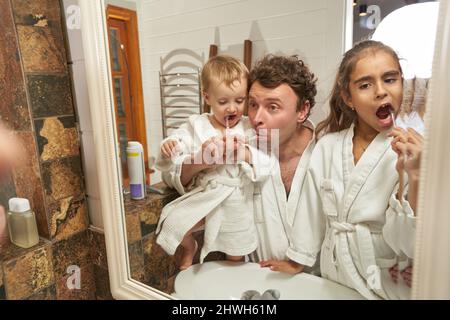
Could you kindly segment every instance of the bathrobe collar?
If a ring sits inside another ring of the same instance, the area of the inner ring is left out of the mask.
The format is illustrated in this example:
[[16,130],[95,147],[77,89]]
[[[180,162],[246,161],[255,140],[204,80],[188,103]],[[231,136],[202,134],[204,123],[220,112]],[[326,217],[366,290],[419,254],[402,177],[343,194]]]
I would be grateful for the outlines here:
[[[355,199],[371,173],[387,151],[389,151],[391,139],[387,137],[387,132],[380,132],[370,144],[361,157],[356,165],[354,165],[353,148],[353,140],[355,127],[353,123],[345,134],[343,142],[342,162],[343,168],[343,178],[345,190],[343,206],[341,213],[341,221],[345,221],[348,220],[348,213]],[[351,186],[348,189],[347,186]]]

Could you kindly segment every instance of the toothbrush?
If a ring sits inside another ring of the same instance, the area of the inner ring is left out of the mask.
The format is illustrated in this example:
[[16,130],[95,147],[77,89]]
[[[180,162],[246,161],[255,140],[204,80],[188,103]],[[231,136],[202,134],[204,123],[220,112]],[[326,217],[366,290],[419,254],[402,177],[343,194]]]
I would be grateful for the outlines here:
[[[404,171],[403,169],[399,171],[399,182],[398,197],[400,201],[402,197],[404,190]],[[394,113],[391,109],[390,111],[390,115],[392,119],[393,125],[393,127],[396,127],[397,125],[395,118]],[[404,157],[404,161],[406,160]]]
[[390,111],[390,115],[393,123],[393,127],[397,126],[397,125],[394,113],[391,109]]

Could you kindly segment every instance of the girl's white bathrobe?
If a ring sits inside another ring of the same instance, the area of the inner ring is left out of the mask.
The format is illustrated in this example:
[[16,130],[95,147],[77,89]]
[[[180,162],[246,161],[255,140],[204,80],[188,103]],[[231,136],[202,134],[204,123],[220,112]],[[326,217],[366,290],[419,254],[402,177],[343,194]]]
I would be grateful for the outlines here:
[[288,251],[288,257],[304,265],[313,265],[320,250],[320,267],[322,276],[355,289],[365,297],[370,299],[387,298],[398,298],[397,288],[387,271],[398,262],[396,253],[387,242],[383,234],[389,233],[392,238],[395,236],[389,223],[394,222],[386,218],[390,213],[403,211],[403,205],[396,199],[395,194],[398,188],[398,176],[395,166],[398,157],[391,148],[391,139],[384,133],[379,133],[363,154],[356,166],[354,165],[353,146],[354,124],[348,129],[323,136],[318,142],[312,154],[299,205],[299,213],[295,218],[293,229],[295,236]]
[[[393,249],[397,256],[398,271],[401,272],[405,269],[413,264],[415,239],[416,221],[416,217],[408,202],[403,198],[401,203],[391,198],[390,206],[386,214],[386,223],[383,229],[383,236],[389,246]],[[397,280],[396,292],[390,295],[391,298],[396,298],[404,300],[411,299],[411,288],[407,286],[407,285],[400,273],[399,272]]]
[[[157,162],[157,168],[163,172],[163,180],[171,187],[175,188],[182,196],[173,201],[164,207],[157,228],[157,243],[169,254],[173,255],[185,235],[197,222],[206,217],[205,221],[204,244],[201,251],[200,261],[202,261],[210,251],[220,251],[232,256],[241,256],[253,252],[257,246],[257,241],[253,211],[253,182],[263,179],[253,167],[243,161],[237,164],[228,164],[220,165],[209,171],[199,173],[185,189],[181,183],[180,178],[183,161],[190,158],[192,154],[198,152],[204,142],[213,137],[217,137],[220,133],[211,125],[207,114],[193,116],[162,143],[170,139],[177,139],[182,150],[174,159],[164,159],[160,156]],[[252,130],[247,117],[242,117],[239,123],[231,129],[233,134],[244,136],[247,130]],[[252,156],[256,156],[256,151],[252,149]]]

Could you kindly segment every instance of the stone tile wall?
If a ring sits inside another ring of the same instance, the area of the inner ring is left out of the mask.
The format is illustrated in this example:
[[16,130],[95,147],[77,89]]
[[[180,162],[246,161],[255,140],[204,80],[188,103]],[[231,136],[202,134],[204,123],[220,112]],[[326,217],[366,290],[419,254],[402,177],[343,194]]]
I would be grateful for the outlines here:
[[[103,234],[89,229],[89,221],[86,202],[83,172],[80,155],[80,145],[76,126],[77,118],[74,108],[71,79],[66,55],[64,23],[62,19],[60,0],[0,0],[0,119],[8,127],[13,130],[22,143],[25,153],[20,166],[16,167],[9,175],[0,181],[0,205],[7,207],[7,200],[15,196],[28,198],[36,215],[41,242],[33,248],[22,249],[12,245],[0,254],[0,299],[110,299],[105,247]],[[67,269],[72,265],[79,266],[81,274],[81,289],[70,289],[66,282],[71,275]]]

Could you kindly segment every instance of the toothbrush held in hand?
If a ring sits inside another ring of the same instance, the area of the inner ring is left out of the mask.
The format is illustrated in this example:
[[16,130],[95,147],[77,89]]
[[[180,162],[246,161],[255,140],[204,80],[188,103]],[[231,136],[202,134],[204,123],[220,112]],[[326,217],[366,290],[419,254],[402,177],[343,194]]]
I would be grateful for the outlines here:
[[395,117],[393,110],[390,110],[390,115],[392,120],[393,126],[394,127],[398,126],[397,125]]
[[[402,166],[402,167],[399,171],[399,181],[398,198],[400,201],[403,196],[404,188],[404,166]],[[396,124],[395,116],[393,110],[390,110],[390,115],[392,119],[393,127],[397,127],[397,122]],[[405,156],[403,159],[403,162],[405,162]]]
[[227,129],[229,129],[229,120],[230,116],[225,116],[226,128]]

